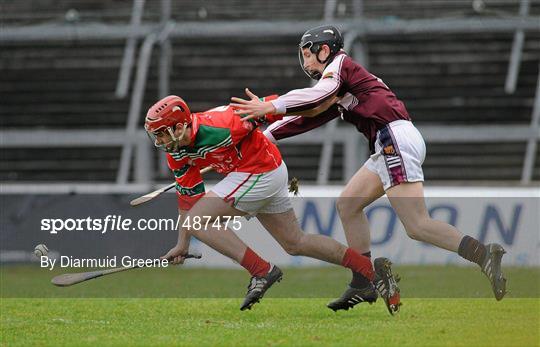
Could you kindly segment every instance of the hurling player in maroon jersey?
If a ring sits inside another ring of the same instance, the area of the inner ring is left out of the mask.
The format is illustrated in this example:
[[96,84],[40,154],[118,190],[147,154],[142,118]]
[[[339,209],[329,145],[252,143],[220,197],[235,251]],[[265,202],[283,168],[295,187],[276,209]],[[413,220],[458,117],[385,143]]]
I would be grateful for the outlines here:
[[[456,253],[466,259],[479,265],[490,281],[496,299],[501,300],[506,292],[506,282],[501,269],[501,260],[505,251],[500,244],[484,244],[473,238],[462,233],[452,225],[432,219],[428,213],[424,201],[422,164],[425,158],[426,148],[421,134],[414,126],[404,105],[381,79],[372,74],[343,51],[343,38],[338,29],[332,26],[325,25],[308,30],[302,37],[299,46],[299,55],[301,66],[308,76],[318,81],[313,87],[293,90],[269,102],[263,102],[246,88],[249,100],[233,97],[231,105],[238,108],[238,113],[247,114],[249,118],[255,118],[268,114],[292,116],[272,124],[264,134],[274,141],[306,132],[339,117],[352,124],[368,138],[371,156],[346,185],[337,202],[337,207],[349,246],[362,254],[370,256],[370,231],[364,208],[386,193],[387,197],[410,237]],[[332,310],[348,309],[363,301],[357,299],[376,287],[391,313],[399,309],[399,289],[390,268],[390,261],[375,261],[376,278],[373,282],[359,274],[353,274],[353,279],[342,297],[328,305]]]

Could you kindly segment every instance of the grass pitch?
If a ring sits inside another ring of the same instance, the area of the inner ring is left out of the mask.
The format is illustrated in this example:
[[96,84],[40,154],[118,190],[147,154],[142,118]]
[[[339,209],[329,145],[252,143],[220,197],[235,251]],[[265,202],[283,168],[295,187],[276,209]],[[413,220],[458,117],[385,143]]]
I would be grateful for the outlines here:
[[349,277],[348,271],[333,267],[309,269],[286,269],[283,281],[270,290],[265,298],[250,311],[242,312],[238,310],[249,277],[243,271],[199,269],[142,269],[95,280],[69,288],[54,288],[48,281],[56,273],[30,267],[5,267],[1,270],[0,341],[5,346],[54,345],[94,346],[99,345],[158,345],[201,346],[220,345],[241,346],[245,345],[270,346],[291,345],[320,346],[343,345],[405,346],[540,346],[540,269],[507,269],[511,293],[501,303],[492,298],[488,283],[475,268],[443,267],[400,267],[394,270],[402,275],[403,308],[397,316],[391,317],[381,299],[374,305],[360,304],[353,310],[335,313],[324,307],[330,299],[340,295]]

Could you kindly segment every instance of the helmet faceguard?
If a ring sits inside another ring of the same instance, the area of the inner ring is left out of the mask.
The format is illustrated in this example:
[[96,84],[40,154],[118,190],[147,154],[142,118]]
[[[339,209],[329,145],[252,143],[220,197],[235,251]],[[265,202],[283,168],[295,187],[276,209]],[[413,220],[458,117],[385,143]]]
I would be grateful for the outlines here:
[[[166,97],[155,104],[148,110],[145,120],[145,129],[148,135],[156,147],[162,150],[169,152],[177,151],[179,148],[179,142],[185,134],[187,127],[192,123],[192,116],[188,106],[182,98],[172,95]],[[165,143],[160,142],[159,138],[164,133],[170,137],[170,141]],[[181,133],[175,134],[179,128]]]
[[[180,140],[184,137],[188,124],[184,123],[185,124],[178,124],[174,126],[170,127],[163,127],[156,130],[152,131],[147,130],[147,134],[155,147],[163,151],[168,152],[177,152],[180,147]],[[159,138],[163,136],[163,132],[171,139],[167,142],[160,142]],[[175,132],[178,127],[182,127],[180,134],[177,136],[175,136]]]
[[[298,52],[299,62],[304,72],[312,79],[319,80],[322,76],[321,72],[305,70],[304,63],[303,49],[308,49],[315,55],[318,62],[322,64],[327,64],[343,47],[343,39],[339,30],[333,26],[325,25],[310,29],[304,33],[299,44],[299,50]],[[325,43],[330,49],[330,54],[323,62],[319,58],[319,53]]]

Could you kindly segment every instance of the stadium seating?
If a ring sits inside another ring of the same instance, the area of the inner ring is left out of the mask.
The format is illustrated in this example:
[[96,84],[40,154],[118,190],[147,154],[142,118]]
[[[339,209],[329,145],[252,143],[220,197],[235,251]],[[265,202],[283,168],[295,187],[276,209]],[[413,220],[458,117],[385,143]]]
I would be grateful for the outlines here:
[[[266,19],[317,20],[323,17],[325,4],[325,0],[314,0],[310,2],[281,0],[268,1],[234,0],[227,1],[207,0],[185,0],[183,1],[171,1],[172,15],[175,20],[213,20]],[[118,0],[32,0],[28,1],[4,0],[2,4],[4,25],[23,25],[64,20],[66,12],[71,9],[77,9],[81,21],[118,22],[125,22],[129,20],[131,13],[132,1]],[[473,14],[472,0],[464,0],[363,0],[363,14],[369,18],[393,17],[407,19],[449,17],[461,17]],[[510,13],[517,13],[517,0],[485,0],[486,8],[484,12],[490,15],[504,15]],[[338,0],[334,16],[338,18],[352,17],[355,8],[354,4],[355,0]],[[159,21],[161,1],[145,1],[144,21]],[[539,5],[536,0],[532,0],[531,15],[540,13]]]
[[[368,38],[367,43],[371,71],[381,77],[405,102],[416,124],[529,124],[540,57],[540,34],[527,34],[517,90],[512,96],[504,93],[504,85],[513,35],[500,34],[424,35]],[[121,128],[125,126],[130,97],[119,101],[114,94],[125,41],[74,41],[61,42],[5,43],[0,54],[1,90],[0,119],[3,129],[74,129]],[[182,95],[196,112],[226,103],[231,95],[243,95],[243,87],[248,86],[261,95],[284,92],[290,89],[306,86],[309,82],[298,65],[295,49],[299,33],[292,33],[288,38],[233,38],[223,41],[213,39],[173,40],[174,53],[170,92]],[[116,177],[120,147],[72,149],[3,149],[0,177],[6,181],[36,180],[111,181]],[[429,144],[425,172],[427,179],[435,181],[520,180],[526,142],[500,144],[494,139],[487,144]],[[322,17],[324,1],[313,1],[309,7],[300,2],[235,0],[231,2],[211,1],[173,1],[173,19],[205,21],[236,19],[267,19],[267,13],[272,13],[272,19],[318,19]],[[63,21],[67,10],[77,8],[81,22],[129,22],[131,7],[130,1],[63,0],[59,1],[35,0],[24,2],[8,0],[2,2],[2,18],[4,26],[10,26]],[[438,16],[468,16],[471,11],[470,1],[364,0],[364,14],[371,18],[430,18]],[[316,179],[321,145],[285,145],[282,149],[292,174],[308,182]],[[160,49],[155,49],[142,108],[150,106],[157,99],[157,59]],[[334,183],[343,181],[343,147],[339,145],[335,147],[330,178]],[[485,1],[493,10],[516,12],[518,8],[513,0]],[[159,1],[146,1],[144,21],[159,21]],[[336,14],[338,18],[351,16],[352,0],[338,2]],[[540,160],[536,160],[534,180],[540,180]],[[540,3],[533,2],[532,13],[540,13]]]

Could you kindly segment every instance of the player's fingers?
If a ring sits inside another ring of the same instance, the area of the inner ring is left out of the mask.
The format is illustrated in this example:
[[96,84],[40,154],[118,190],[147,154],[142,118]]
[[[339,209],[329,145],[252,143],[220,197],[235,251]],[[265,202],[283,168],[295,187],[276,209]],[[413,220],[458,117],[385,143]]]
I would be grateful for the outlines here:
[[258,96],[253,93],[247,88],[246,87],[245,92],[252,100],[258,100]]
[[233,111],[235,114],[243,115],[247,115],[252,113],[252,110],[251,112],[250,108],[245,107],[241,107],[236,109]]
[[184,263],[185,257],[183,256],[177,256],[172,260],[172,264],[175,265],[179,265]]
[[230,106],[233,107],[234,111],[238,113],[239,110],[245,110],[248,106],[249,105],[239,104],[231,103]]
[[249,104],[250,100],[246,100],[241,98],[235,97],[231,97],[231,101],[234,102],[230,104],[231,106],[235,105],[234,103],[243,105],[248,104]]
[[160,257],[160,260],[170,260],[171,256],[171,251],[168,252],[164,255]]

